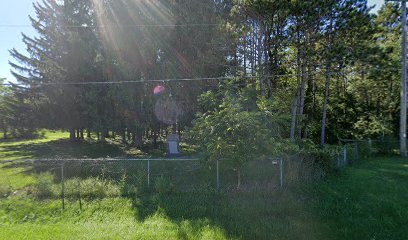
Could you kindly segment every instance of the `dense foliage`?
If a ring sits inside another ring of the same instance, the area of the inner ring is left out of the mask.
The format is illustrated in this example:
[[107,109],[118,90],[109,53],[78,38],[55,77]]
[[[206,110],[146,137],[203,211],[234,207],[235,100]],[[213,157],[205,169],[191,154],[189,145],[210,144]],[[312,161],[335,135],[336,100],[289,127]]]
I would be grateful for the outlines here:
[[[10,63],[19,84],[1,89],[0,107],[2,116],[2,132],[25,132],[36,128],[63,129],[71,131],[71,139],[84,138],[84,132],[95,132],[101,141],[111,134],[120,134],[124,141],[140,146],[147,140],[158,141],[170,131],[182,132],[189,127],[197,114],[196,126],[209,147],[233,148],[225,152],[239,153],[242,145],[251,148],[238,156],[246,158],[259,147],[247,143],[253,139],[266,143],[272,138],[298,140],[309,139],[316,143],[336,143],[339,138],[372,138],[388,135],[396,135],[398,128],[399,94],[399,7],[397,3],[386,3],[376,16],[371,14],[366,0],[289,1],[279,0],[268,1],[240,0],[165,0],[146,1],[46,0],[33,5],[37,14],[30,19],[38,34],[33,37],[22,34],[29,54],[23,54],[14,49],[10,51],[13,58]],[[274,118],[284,122],[279,128],[279,136],[267,136],[273,128],[270,123]],[[205,110],[197,100],[202,93],[200,100],[208,102]],[[165,90],[155,95],[153,89],[158,86]],[[217,138],[225,139],[226,146],[219,146]],[[218,127],[216,131],[206,131]]]

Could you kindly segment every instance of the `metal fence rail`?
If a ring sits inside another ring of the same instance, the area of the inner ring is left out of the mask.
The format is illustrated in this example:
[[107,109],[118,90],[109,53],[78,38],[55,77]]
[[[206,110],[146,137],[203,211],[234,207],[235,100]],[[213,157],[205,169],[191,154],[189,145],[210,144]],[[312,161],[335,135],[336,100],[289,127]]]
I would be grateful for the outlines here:
[[[153,192],[164,193],[174,191],[198,191],[209,189],[224,191],[235,191],[237,187],[237,172],[232,162],[228,161],[204,161],[197,158],[155,158],[113,159],[108,158],[100,159],[69,159],[57,158],[55,159],[39,159],[4,161],[0,163],[3,168],[25,169],[23,173],[36,178],[35,184],[26,190],[34,197],[38,199],[61,199],[62,208],[66,208],[66,201],[78,201],[81,209],[83,199],[95,199],[115,197],[132,197],[136,194]],[[269,158],[269,159],[249,161],[241,170],[241,182],[240,191],[275,190],[283,187],[285,176],[285,166],[283,158]]]
[[378,156],[390,155],[395,154],[399,152],[399,141],[395,140],[387,139],[377,139],[375,140],[371,139],[361,140],[343,139],[339,139],[338,151],[337,158],[337,168],[340,169],[352,164],[360,160]]

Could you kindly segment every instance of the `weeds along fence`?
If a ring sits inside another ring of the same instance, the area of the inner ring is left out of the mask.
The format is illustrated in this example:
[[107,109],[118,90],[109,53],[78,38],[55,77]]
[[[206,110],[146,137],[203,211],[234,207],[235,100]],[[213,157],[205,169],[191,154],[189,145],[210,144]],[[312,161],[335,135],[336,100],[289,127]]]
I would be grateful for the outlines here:
[[21,189],[4,189],[8,186],[2,186],[2,197],[17,195],[22,195],[39,200],[56,199],[61,199],[62,208],[66,208],[66,202],[78,201],[81,209],[83,200],[90,200],[121,197],[134,197],[149,193],[170,194],[174,192],[205,191],[236,191],[239,187],[239,191],[272,191],[283,187],[286,180],[287,170],[284,158],[272,158],[248,162],[239,171],[234,167],[233,162],[225,161],[204,161],[196,158],[156,159],[48,159],[5,161],[1,163],[0,167],[17,170],[13,172],[20,177],[29,177],[34,179],[33,183]]
[[371,139],[363,140],[339,139],[338,152],[336,166],[339,169],[343,168],[356,162],[363,159],[367,159],[373,157],[382,156],[387,155],[398,154],[399,150],[399,141],[390,139],[381,139],[373,140]]

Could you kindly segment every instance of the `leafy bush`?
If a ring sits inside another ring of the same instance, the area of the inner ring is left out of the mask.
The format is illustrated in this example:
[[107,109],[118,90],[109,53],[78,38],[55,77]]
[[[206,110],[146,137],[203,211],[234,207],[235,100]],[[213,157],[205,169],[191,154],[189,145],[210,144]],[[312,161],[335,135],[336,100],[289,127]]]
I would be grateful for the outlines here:
[[323,149],[314,148],[312,151],[308,152],[308,155],[313,163],[314,169],[322,171],[323,177],[329,174],[333,173],[336,168],[337,155],[337,151],[336,146],[330,147],[332,146],[327,146]]
[[399,152],[399,140],[392,136],[385,136],[383,139],[375,141],[376,142],[372,144],[376,147],[378,155],[391,155],[396,153],[394,152]]
[[237,170],[238,178],[238,188],[240,184],[240,170],[246,162],[255,157],[259,152],[265,138],[259,117],[259,113],[254,113],[243,111],[235,106],[227,104],[223,109],[201,117],[196,121],[194,130],[198,132],[197,136],[200,137],[202,149],[210,161],[218,160],[230,160],[231,167]]
[[121,181],[120,187],[122,196],[125,197],[129,197],[133,198],[135,197],[139,194],[143,192],[147,191],[147,176],[146,172],[142,171],[137,171],[136,173],[129,175],[124,175]]
[[75,178],[65,180],[64,185],[64,193],[66,197],[73,197],[75,198],[81,196],[82,198],[93,199],[100,199],[110,197],[115,197],[120,196],[121,190],[119,185],[111,181],[105,179],[97,178],[89,178],[85,179]]
[[33,190],[33,194],[38,198],[42,199],[47,198],[51,198],[54,194],[54,176],[50,173],[46,172],[48,173],[44,173],[37,175],[35,185],[34,183]]
[[120,196],[120,187],[112,182],[104,179],[96,178],[89,178],[80,181],[80,186],[81,196],[85,198],[89,198],[93,199],[96,198],[115,197]]
[[168,178],[162,176],[158,178],[155,181],[154,187],[157,194],[158,193],[160,195],[164,195],[172,193],[174,189],[174,185],[172,183]]
[[310,181],[322,179],[331,174],[333,174],[336,169],[337,155],[337,146],[326,146],[323,150],[316,145],[309,141],[304,141],[298,144],[298,149],[292,148],[295,150],[294,154],[290,154],[286,159],[285,164],[285,178],[288,184],[295,184],[306,181]]

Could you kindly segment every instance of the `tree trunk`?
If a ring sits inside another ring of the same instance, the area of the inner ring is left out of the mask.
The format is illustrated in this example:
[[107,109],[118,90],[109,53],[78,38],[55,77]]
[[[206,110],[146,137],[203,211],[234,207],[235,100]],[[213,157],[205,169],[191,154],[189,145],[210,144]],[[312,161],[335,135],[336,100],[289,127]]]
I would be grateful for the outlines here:
[[297,90],[292,104],[291,119],[291,125],[290,136],[290,140],[293,141],[295,140],[296,124],[296,116],[298,104],[298,94],[299,90]]
[[308,125],[306,125],[304,129],[304,131],[303,135],[304,139],[307,139],[308,137]]
[[131,136],[131,132],[130,129],[127,129],[127,140],[130,141],[132,140]]
[[325,143],[325,137],[326,119],[327,106],[329,91],[329,87],[330,75],[329,70],[330,68],[329,63],[326,68],[326,72],[325,89],[324,98],[322,114],[321,132],[320,143],[321,147],[323,147]]
[[239,189],[241,185],[241,172],[239,168],[237,170],[237,189]]
[[299,105],[300,99],[300,93],[301,71],[301,56],[300,52],[301,52],[299,31],[297,34],[298,41],[297,52],[297,70],[296,74],[297,82],[297,87],[295,95],[292,106],[291,117],[291,126],[290,137],[291,141],[294,141],[295,139],[296,130],[297,116]]
[[252,37],[251,35],[251,75],[254,76],[256,71],[256,62],[255,64],[256,58],[256,46],[255,27],[255,23],[253,20],[252,25],[252,29],[253,29],[251,33]]
[[[322,117],[321,130],[320,143],[321,147],[324,147],[325,141],[325,133],[326,123],[327,105],[329,93],[330,72],[331,66],[330,62],[331,62],[330,56],[329,54],[326,59],[326,73],[325,86],[325,90],[323,104]],[[332,40],[331,32],[333,25],[333,20],[331,17],[329,28],[329,33],[327,37],[327,41],[328,47],[327,51],[330,55],[331,50]]]
[[266,84],[267,90],[266,88],[266,93],[265,93],[268,98],[271,96],[272,89],[270,76],[269,61],[269,56],[268,52],[269,44],[269,32],[268,34],[265,26],[261,21],[260,23],[260,35],[261,37],[264,36],[264,39],[263,48],[261,43],[262,52],[261,56],[264,55],[264,61],[265,66],[263,70],[262,71],[262,75],[265,76]]
[[243,62],[244,66],[244,69],[243,74],[245,78],[247,71],[247,35],[245,32],[244,37],[244,51],[243,58],[244,64]]
[[157,131],[153,130],[153,147],[154,149],[158,149],[158,145],[157,141],[158,139],[158,135]]
[[17,137],[17,134],[16,129],[12,129],[11,134],[13,137]]
[[69,133],[70,131],[70,141],[72,142],[76,141],[75,133],[75,129],[70,129]]
[[181,138],[181,127],[179,125],[177,132],[180,138]]
[[101,134],[100,135],[100,142],[106,142],[106,134],[107,136],[106,130],[103,130]]
[[263,51],[262,46],[262,33],[260,24],[261,20],[259,20],[259,22],[258,29],[259,27],[258,35],[259,35],[257,44],[257,50],[258,64],[257,62],[258,68],[258,74],[260,85],[261,96],[265,96],[265,86],[263,77],[262,58]]
[[300,89],[299,99],[298,118],[298,128],[297,126],[298,134],[298,138],[301,139],[302,137],[302,129],[303,117],[305,98],[305,93],[306,75],[306,71],[305,54],[303,54],[303,57],[304,61],[302,64],[301,84]]
[[121,133],[122,143],[125,144],[127,143],[126,138],[126,132],[125,131],[127,130],[123,129]]
[[314,117],[314,110],[315,106],[314,95],[314,79],[313,79],[311,62],[310,60],[307,69],[307,89],[305,95],[305,110],[303,110],[307,113],[307,117],[305,119],[304,123],[303,138],[307,139],[308,137],[308,132],[309,124],[313,121]]
[[136,130],[134,133],[134,143],[135,147],[139,148],[140,149],[143,145],[143,130]]

